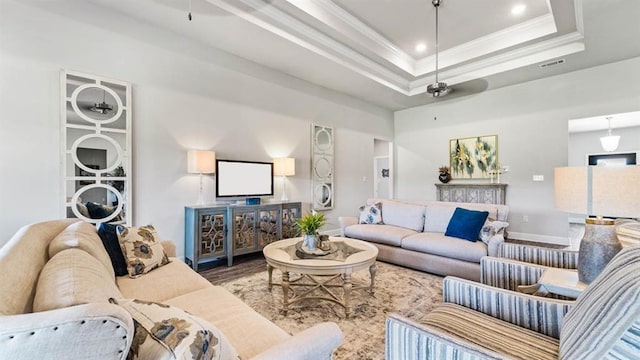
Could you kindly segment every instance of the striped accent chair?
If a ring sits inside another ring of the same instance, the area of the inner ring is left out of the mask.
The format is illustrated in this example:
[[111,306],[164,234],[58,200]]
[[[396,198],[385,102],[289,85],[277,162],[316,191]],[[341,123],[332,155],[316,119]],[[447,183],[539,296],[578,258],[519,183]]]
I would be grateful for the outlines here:
[[512,359],[640,359],[640,245],[623,249],[575,301],[562,300],[533,296],[453,277],[445,277],[443,285],[443,303],[418,322],[393,313],[386,319],[386,360]]
[[[568,269],[577,269],[578,257],[578,252],[576,251],[557,249],[512,243],[502,243],[498,250],[498,257],[485,257],[481,259],[481,267],[480,282],[487,285],[497,287],[504,289],[516,291],[519,286],[536,284],[546,268],[550,267]],[[569,299],[564,297],[550,294],[551,297],[562,299]]]

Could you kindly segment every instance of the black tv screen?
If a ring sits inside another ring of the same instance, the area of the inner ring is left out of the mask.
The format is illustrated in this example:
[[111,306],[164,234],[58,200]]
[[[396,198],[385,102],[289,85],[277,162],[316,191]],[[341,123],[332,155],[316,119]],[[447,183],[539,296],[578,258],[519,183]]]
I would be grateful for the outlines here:
[[216,197],[221,198],[270,196],[274,195],[273,172],[273,163],[267,162],[237,161],[216,159]]

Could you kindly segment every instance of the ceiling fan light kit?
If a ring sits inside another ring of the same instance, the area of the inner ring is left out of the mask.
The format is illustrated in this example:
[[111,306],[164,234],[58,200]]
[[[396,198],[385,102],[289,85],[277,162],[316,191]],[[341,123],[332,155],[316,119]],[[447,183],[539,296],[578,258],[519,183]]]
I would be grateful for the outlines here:
[[435,82],[427,86],[427,94],[432,97],[439,97],[447,95],[451,90],[445,82],[440,82],[438,79],[438,54],[439,50],[438,31],[438,9],[442,1],[443,0],[432,0],[432,3],[435,8],[436,14],[435,20],[436,26],[435,25],[436,30],[435,32],[436,36],[435,57]]

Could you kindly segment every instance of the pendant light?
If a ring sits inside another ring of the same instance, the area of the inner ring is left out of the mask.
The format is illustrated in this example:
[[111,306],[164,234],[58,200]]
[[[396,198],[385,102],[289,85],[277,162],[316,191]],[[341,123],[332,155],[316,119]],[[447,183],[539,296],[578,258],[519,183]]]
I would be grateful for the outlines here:
[[436,14],[436,30],[435,35],[436,33],[435,72],[435,82],[427,86],[427,95],[434,97],[438,97],[447,95],[451,90],[445,82],[439,82],[438,77],[438,54],[439,50],[438,27],[438,9],[442,1],[443,0],[432,0],[432,3],[435,8]]
[[616,136],[612,135],[611,128],[611,121],[612,117],[607,117],[608,123],[608,135],[600,138],[601,143],[602,147],[604,150],[609,152],[614,151],[618,148],[620,137],[621,136]]

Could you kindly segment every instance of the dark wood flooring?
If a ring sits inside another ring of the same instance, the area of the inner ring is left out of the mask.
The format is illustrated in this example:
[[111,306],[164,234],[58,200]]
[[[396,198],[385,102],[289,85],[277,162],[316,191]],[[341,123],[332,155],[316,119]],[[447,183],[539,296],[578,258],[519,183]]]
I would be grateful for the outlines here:
[[232,266],[228,268],[226,259],[222,259],[221,261],[215,261],[205,265],[205,268],[197,272],[215,285],[234,280],[266,270],[266,262],[261,252],[240,256],[234,257]]

